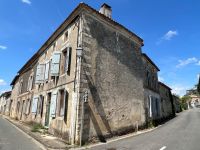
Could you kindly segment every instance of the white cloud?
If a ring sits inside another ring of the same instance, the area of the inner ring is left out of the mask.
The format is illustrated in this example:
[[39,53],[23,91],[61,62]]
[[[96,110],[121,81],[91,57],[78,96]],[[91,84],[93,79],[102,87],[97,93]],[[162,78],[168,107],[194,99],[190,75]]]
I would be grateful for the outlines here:
[[184,96],[186,94],[186,90],[190,89],[190,87],[183,85],[172,85],[170,86],[172,89],[172,93],[176,94],[180,96]]
[[162,82],[164,82],[164,78],[160,76],[158,76],[158,80]]
[[0,79],[0,87],[2,85],[6,85],[6,82],[2,79]]
[[0,45],[0,49],[4,50],[8,48],[7,47],[3,45]]
[[[199,62],[199,60],[197,58],[193,57],[191,58],[189,58],[185,60],[179,60],[179,63],[175,66],[178,68],[191,64],[198,64]],[[200,65],[200,64],[199,63],[199,65]]]
[[22,2],[27,4],[31,5],[31,1],[29,0],[21,0]]
[[167,40],[171,40],[173,37],[178,35],[178,32],[177,31],[169,30],[163,37],[162,39]]

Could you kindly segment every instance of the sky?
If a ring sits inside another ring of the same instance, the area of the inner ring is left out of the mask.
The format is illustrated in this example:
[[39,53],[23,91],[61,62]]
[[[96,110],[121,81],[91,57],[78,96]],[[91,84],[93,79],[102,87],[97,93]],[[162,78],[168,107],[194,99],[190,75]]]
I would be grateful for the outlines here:
[[163,82],[172,88],[172,92],[182,96],[184,95],[186,90],[194,87],[198,80],[198,75],[200,72],[200,19],[200,0],[161,0],[102,0],[52,0],[0,0],[0,92],[1,92],[11,89],[10,84],[12,80],[20,69],[28,60],[42,45],[73,10],[80,2],[84,2],[98,10],[103,3],[109,4],[112,8],[112,18],[139,36],[144,40],[144,45],[141,50],[148,55],[160,69],[159,76],[159,80]]

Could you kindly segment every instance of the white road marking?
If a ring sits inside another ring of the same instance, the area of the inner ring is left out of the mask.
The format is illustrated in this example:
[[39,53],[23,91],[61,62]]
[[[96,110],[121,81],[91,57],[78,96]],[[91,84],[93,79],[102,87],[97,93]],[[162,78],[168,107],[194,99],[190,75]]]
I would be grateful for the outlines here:
[[167,148],[166,146],[162,146],[164,147],[160,148],[160,150],[163,150]]

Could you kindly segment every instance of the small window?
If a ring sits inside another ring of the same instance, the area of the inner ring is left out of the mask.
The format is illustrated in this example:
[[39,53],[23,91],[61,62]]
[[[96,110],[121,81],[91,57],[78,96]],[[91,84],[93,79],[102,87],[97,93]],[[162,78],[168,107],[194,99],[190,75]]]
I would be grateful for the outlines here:
[[54,42],[53,47],[53,51],[57,50],[56,49],[56,44],[58,43]]
[[64,35],[64,42],[68,41],[68,31],[66,31]]

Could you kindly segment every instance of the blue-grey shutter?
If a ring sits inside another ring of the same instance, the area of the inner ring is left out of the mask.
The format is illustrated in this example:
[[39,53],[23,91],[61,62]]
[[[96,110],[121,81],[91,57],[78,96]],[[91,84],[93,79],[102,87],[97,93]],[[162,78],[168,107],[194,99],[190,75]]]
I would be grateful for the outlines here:
[[41,69],[40,76],[40,83],[43,83],[44,79],[45,71],[45,64],[40,64],[40,71]]
[[36,113],[37,111],[37,109],[38,97],[34,97],[32,103],[32,113]]
[[51,112],[51,116],[54,117],[55,117],[56,113],[57,97],[57,91],[53,91],[55,92],[52,92],[51,103],[51,110],[50,108]]
[[60,63],[60,53],[59,52],[55,52],[53,55],[51,63],[51,76],[58,76],[59,75]]
[[41,72],[40,74],[41,71],[40,64],[37,66],[36,75],[35,83],[39,83],[40,77]]
[[49,76],[49,62],[47,62],[45,66],[45,80],[48,80]]

